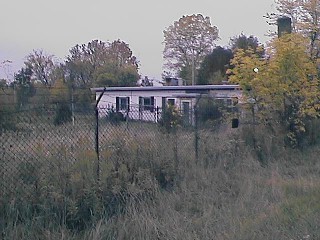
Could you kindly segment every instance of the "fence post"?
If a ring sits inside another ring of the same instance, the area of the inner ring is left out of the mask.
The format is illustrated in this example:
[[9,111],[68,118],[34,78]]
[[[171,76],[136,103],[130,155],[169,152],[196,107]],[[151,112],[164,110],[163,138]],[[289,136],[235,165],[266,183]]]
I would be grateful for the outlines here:
[[198,117],[199,119],[198,112],[198,104],[201,97],[201,95],[196,97],[196,103],[194,107],[194,112],[195,128],[195,158],[197,163],[198,163],[199,153],[199,140],[198,125],[199,121]]
[[95,108],[95,121],[96,119],[95,128],[95,147],[97,159],[97,173],[96,171],[97,177],[97,182],[100,183],[100,163],[99,146],[99,109],[98,105],[106,89],[105,87],[103,90],[96,101]]
[[196,162],[198,162],[199,153],[198,150],[199,146],[199,142],[198,139],[199,141],[198,126],[198,113],[197,106],[195,106],[195,154]]

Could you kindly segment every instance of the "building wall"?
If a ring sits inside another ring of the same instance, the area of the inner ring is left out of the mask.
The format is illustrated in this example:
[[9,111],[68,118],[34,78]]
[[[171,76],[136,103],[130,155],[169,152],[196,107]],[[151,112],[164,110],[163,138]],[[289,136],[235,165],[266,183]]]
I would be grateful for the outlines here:
[[[100,112],[100,116],[104,116],[108,110],[112,109],[116,110],[117,104],[117,98],[124,98],[129,97],[129,111],[122,109],[118,110],[131,119],[150,121],[156,121],[160,118],[159,111],[157,113],[157,107],[161,111],[163,103],[163,98],[174,99],[176,103],[178,103],[178,99],[172,96],[172,93],[163,91],[153,91],[149,92],[139,91],[116,91],[112,92],[105,92],[100,101],[98,106]],[[153,104],[154,108],[152,112],[150,109],[146,110],[140,107],[139,102],[142,101],[138,98],[150,98],[153,97]],[[177,94],[183,94],[183,91],[178,91]],[[97,97],[98,97],[100,93],[97,93]]]
[[[106,91],[103,95],[98,105],[101,117],[106,116],[106,113],[111,109],[121,112],[123,115],[132,119],[157,122],[161,115],[161,111],[165,100],[165,104],[174,101],[174,104],[182,113],[187,111],[192,112],[197,101],[196,97],[200,95],[195,91],[177,90],[173,91],[168,90],[148,91],[144,91],[142,88],[141,90],[129,91]],[[233,98],[240,98],[241,94],[241,91],[227,90],[212,90],[208,93],[216,98],[228,99]],[[143,98],[152,98],[153,108],[141,107],[143,104]],[[122,97],[124,103],[127,98],[129,101],[129,107],[127,108],[122,105],[122,110],[119,106],[119,102]],[[96,92],[96,100],[99,96],[100,92]],[[192,113],[190,116],[192,122]],[[116,103],[118,98],[118,104]]]

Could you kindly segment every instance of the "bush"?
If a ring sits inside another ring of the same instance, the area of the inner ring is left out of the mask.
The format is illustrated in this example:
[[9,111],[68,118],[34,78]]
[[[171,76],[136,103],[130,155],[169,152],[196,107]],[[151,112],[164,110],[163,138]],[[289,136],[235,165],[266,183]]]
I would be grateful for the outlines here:
[[4,108],[0,109],[0,133],[3,130],[11,130],[15,129],[15,124],[13,116],[13,113],[11,109],[7,107],[2,107]]
[[221,121],[224,114],[225,109],[226,111],[226,105],[225,107],[223,103],[220,103],[211,98],[202,98],[204,99],[200,99],[200,100],[197,107],[197,116],[200,123],[204,123],[208,122],[208,121],[217,123]]
[[67,103],[59,103],[57,108],[56,110],[56,114],[54,120],[54,125],[59,125],[72,121],[72,113],[70,109],[70,108]]
[[170,105],[163,109],[162,116],[159,122],[160,127],[166,131],[168,133],[172,132],[177,126],[181,125],[182,121],[182,117],[180,113],[174,105]]
[[125,121],[126,119],[122,113],[114,110],[114,108],[113,108],[109,110],[108,110],[106,118],[108,122],[110,122],[114,124],[119,124],[121,122]]

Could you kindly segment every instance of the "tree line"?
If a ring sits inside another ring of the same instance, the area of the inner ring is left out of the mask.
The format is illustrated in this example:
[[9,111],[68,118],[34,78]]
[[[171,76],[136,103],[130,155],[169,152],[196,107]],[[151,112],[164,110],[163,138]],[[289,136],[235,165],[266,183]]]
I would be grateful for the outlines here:
[[[165,61],[163,77],[170,76],[180,77],[186,80],[186,84],[220,84],[225,81],[229,83],[238,83],[244,89],[248,102],[254,103],[251,110],[254,115],[257,108],[259,113],[274,113],[272,117],[282,122],[288,132],[288,140],[295,145],[299,145],[299,138],[307,132],[307,121],[317,118],[319,114],[318,90],[320,47],[320,26],[318,18],[320,14],[320,4],[318,0],[276,0],[277,6],[277,13],[270,13],[265,16],[270,24],[275,24],[278,16],[288,15],[292,21],[292,33],[278,39],[274,33],[269,45],[262,45],[255,36],[247,36],[243,34],[230,39],[229,47],[216,46],[215,42],[219,36],[218,28],[212,25],[209,17],[197,14],[183,16],[164,30],[164,46],[163,57]],[[98,40],[94,40],[86,44],[77,45],[71,48],[68,55],[63,63],[56,63],[53,55],[48,54],[41,50],[35,50],[28,56],[24,67],[15,74],[14,81],[8,85],[5,81],[1,81],[1,90],[0,98],[2,103],[14,102],[16,108],[22,109],[31,103],[44,105],[53,103],[63,106],[65,102],[72,100],[79,109],[91,103],[89,87],[98,86],[136,86],[140,77],[138,72],[139,62],[132,52],[128,44],[120,40],[105,42]]]
[[[138,72],[140,64],[127,43],[119,39],[112,42],[106,42],[99,40],[93,40],[85,44],[78,44],[69,49],[69,54],[63,62],[57,61],[55,56],[47,53],[43,50],[35,50],[27,56],[24,65],[14,76],[14,81],[10,83],[5,80],[0,81],[1,86],[0,100],[3,105],[13,105],[17,109],[23,109],[30,105],[62,104],[63,102],[72,101],[79,107],[86,106],[91,103],[90,92],[90,87],[109,86],[136,86],[140,77]],[[240,45],[245,48],[249,46],[256,48],[258,44],[258,39],[252,36],[248,37],[244,35],[232,39],[232,49],[226,49],[218,46],[213,48],[214,42],[218,37],[218,28],[210,24],[210,19],[199,14],[195,15],[184,16],[164,31],[164,59],[167,61],[165,67],[169,67],[171,76],[181,77],[187,80],[187,84],[218,84],[225,78],[225,74],[229,62],[233,55],[233,49]],[[163,72],[165,77],[168,72]]]
[[97,40],[93,40],[86,44],[76,45],[69,50],[69,54],[64,62],[57,62],[55,56],[47,53],[42,50],[35,50],[27,56],[24,65],[18,72],[14,74],[14,81],[10,83],[4,80],[1,81],[1,88],[0,99],[3,104],[14,104],[16,109],[22,109],[29,104],[40,104],[42,105],[56,103],[60,103],[71,99],[79,105],[84,105],[91,103],[89,87],[100,86],[135,86],[139,78],[138,69],[138,61],[132,52],[128,44],[120,40],[116,40],[110,43]]

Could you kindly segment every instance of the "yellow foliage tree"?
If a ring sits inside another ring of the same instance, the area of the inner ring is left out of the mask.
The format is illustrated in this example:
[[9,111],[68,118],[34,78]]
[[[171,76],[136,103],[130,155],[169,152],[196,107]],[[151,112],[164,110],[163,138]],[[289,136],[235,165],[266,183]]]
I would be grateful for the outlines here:
[[252,101],[259,110],[259,114],[268,119],[276,117],[286,127],[288,139],[293,146],[299,145],[305,132],[306,120],[319,117],[320,104],[319,93],[319,84],[317,76],[317,68],[315,64],[308,53],[308,42],[302,35],[296,34],[288,34],[278,39],[274,39],[269,48],[269,55],[268,59],[260,59],[255,55],[250,52],[239,50],[232,61],[234,67],[231,71],[232,75],[230,81],[241,85],[245,92],[247,97],[255,101]]

